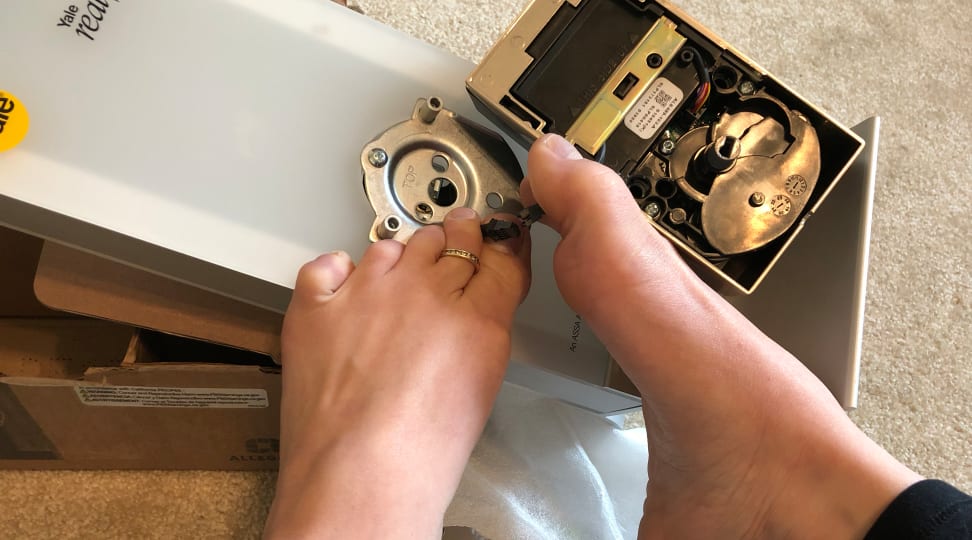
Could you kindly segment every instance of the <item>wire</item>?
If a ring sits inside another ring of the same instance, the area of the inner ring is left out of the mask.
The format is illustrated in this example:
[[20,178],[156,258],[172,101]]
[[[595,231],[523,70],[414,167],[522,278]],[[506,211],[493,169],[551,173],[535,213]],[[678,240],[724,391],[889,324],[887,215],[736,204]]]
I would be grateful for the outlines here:
[[709,72],[699,51],[692,47],[686,47],[684,50],[691,53],[692,57],[691,60],[695,67],[698,74],[700,84],[696,94],[696,99],[693,104],[691,111],[693,114],[697,114],[707,101],[711,93],[711,80]]
[[696,99],[691,110],[692,114],[697,114],[701,109],[708,99],[711,93],[711,82],[704,82],[699,88],[696,94]]

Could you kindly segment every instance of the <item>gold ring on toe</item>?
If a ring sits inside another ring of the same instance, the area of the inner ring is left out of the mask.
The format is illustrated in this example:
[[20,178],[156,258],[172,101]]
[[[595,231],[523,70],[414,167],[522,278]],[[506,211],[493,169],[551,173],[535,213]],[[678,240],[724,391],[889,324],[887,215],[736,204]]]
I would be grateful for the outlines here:
[[478,256],[466,250],[454,248],[448,248],[441,251],[440,256],[445,257],[457,257],[468,261],[473,264],[476,271],[478,271],[480,264],[480,260]]

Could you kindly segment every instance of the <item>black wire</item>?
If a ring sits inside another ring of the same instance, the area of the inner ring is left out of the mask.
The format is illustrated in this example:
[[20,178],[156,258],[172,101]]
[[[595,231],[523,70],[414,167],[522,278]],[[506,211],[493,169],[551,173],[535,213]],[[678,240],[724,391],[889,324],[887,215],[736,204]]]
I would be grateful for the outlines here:
[[698,73],[700,80],[700,84],[709,83],[711,82],[709,71],[705,64],[701,53],[693,47],[686,47],[682,50],[693,52],[692,61]]

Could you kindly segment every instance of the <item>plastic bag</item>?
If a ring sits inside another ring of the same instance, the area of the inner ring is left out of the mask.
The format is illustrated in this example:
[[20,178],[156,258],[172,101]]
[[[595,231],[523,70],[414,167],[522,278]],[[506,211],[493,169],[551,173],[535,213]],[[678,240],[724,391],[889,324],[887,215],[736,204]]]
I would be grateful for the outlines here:
[[517,539],[636,539],[647,482],[647,447],[644,429],[622,430],[606,419],[510,384],[505,384],[483,434],[473,453],[455,497],[446,515],[445,524],[470,526],[491,540]]

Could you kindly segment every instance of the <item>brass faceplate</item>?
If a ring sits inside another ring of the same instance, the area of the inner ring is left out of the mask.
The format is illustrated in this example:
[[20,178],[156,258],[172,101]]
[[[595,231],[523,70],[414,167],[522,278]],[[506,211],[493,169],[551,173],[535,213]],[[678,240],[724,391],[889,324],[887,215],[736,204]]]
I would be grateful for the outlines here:
[[[676,23],[662,16],[615,71],[573,124],[565,133],[565,138],[591,154],[596,154],[640,98],[672,60],[676,53],[686,42],[686,38],[676,32]],[[638,80],[622,99],[615,95],[615,91],[624,80],[632,74]],[[649,65],[649,57],[657,57],[657,63]]]

